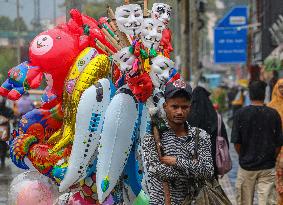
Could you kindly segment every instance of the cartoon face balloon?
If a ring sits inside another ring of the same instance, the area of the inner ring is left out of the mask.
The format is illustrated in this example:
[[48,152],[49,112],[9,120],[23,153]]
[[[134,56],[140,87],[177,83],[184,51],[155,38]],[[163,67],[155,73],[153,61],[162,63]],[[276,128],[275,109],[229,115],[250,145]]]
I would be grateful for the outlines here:
[[165,85],[168,81],[169,80],[170,72],[174,67],[174,62],[168,58],[167,58],[163,56],[157,56],[151,60],[152,62],[151,69],[150,73],[149,73],[152,80],[153,84],[155,88],[160,88]]
[[38,35],[33,41],[31,45],[31,49],[32,49],[34,54],[37,55],[42,55],[46,53],[50,50],[52,49],[53,45],[53,38],[51,36],[47,35]]
[[142,26],[142,31],[141,36],[142,42],[144,46],[150,49],[151,48],[157,49],[159,45],[162,38],[162,32],[165,27],[163,23],[160,21],[156,19],[148,18],[149,19],[145,19]]
[[44,73],[53,73],[55,72],[58,77],[58,72],[63,73],[67,73],[74,60],[82,49],[80,46],[80,40],[77,35],[72,34],[67,30],[62,29],[58,27],[43,32],[36,36],[31,43],[29,49],[29,57],[32,64],[40,67]]
[[135,56],[131,53],[130,54],[129,49],[130,48],[126,47],[122,49],[115,54],[113,55],[113,59],[115,63],[116,64],[117,64],[119,68],[123,73],[125,72],[129,72],[132,68],[133,64],[135,60]]
[[143,20],[143,14],[142,10],[140,6],[136,4],[131,4],[127,5],[124,5],[117,8],[116,7],[115,16],[119,30],[129,35],[134,35],[134,36],[140,33]]
[[152,8],[151,15],[152,18],[157,19],[161,21],[167,26],[169,22],[171,17],[171,13],[172,7],[166,4],[162,3],[154,3]]

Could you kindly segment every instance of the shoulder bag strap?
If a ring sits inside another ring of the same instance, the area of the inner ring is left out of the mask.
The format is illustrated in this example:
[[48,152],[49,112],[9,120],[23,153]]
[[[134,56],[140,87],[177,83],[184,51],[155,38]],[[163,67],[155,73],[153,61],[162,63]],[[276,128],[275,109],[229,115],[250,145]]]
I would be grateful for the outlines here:
[[197,160],[198,156],[198,152],[199,140],[200,129],[198,128],[196,128],[196,133],[194,139],[195,144],[194,151],[195,155],[194,156],[194,160]]
[[217,125],[218,129],[218,134],[217,132],[218,136],[221,136],[221,130],[222,126],[221,128],[222,124],[222,118],[220,114],[218,113],[217,112],[218,123],[218,127]]
[[[158,129],[156,126],[153,126],[153,136],[155,140],[158,154],[160,159],[160,157],[162,157],[161,149],[161,145],[160,136]],[[165,205],[171,205],[170,192],[169,186],[168,182],[165,182],[164,180],[163,184],[164,196],[165,201]]]

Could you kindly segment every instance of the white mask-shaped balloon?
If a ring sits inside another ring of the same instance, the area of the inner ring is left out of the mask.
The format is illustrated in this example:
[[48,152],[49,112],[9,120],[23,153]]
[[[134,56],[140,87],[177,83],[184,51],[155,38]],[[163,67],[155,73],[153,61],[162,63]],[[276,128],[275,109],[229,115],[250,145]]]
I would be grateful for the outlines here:
[[135,57],[132,53],[129,52],[129,47],[125,47],[113,55],[113,59],[115,63],[116,64],[117,64],[122,73],[126,72],[129,72],[132,68],[132,66],[136,58]]
[[150,49],[151,48],[157,49],[159,45],[162,38],[162,32],[165,27],[163,23],[160,21],[156,19],[149,18],[144,20],[142,27],[141,39],[144,46]]
[[161,3],[154,3],[152,8],[151,15],[152,18],[157,19],[161,21],[167,26],[171,18],[171,15],[172,7],[167,4]]
[[135,35],[133,36],[140,34],[143,20],[143,13],[141,8],[140,5],[134,4],[130,4],[128,5],[124,5],[116,8],[115,15],[116,20],[119,30],[129,35]]
[[163,56],[157,56],[151,60],[152,64],[151,65],[151,70],[149,74],[152,80],[153,84],[155,88],[161,88],[168,82],[170,74],[171,69],[175,68],[174,67],[174,62],[168,58],[167,58]]

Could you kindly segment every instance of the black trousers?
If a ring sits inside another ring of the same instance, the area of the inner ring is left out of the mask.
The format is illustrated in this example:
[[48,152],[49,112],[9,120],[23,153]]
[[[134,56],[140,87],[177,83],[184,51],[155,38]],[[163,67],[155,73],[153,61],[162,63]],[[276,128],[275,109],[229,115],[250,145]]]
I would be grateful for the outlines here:
[[6,142],[0,140],[0,159],[2,164],[6,163],[5,162],[6,155],[8,148],[8,146]]

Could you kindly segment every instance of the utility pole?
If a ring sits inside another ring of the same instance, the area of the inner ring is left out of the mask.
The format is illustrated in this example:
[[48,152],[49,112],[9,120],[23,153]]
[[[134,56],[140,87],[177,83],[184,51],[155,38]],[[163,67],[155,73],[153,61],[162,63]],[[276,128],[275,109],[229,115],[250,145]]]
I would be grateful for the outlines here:
[[56,20],[56,8],[57,8],[56,4],[56,0],[53,0],[53,23],[55,27],[57,23]]
[[199,38],[200,40],[199,33],[198,18],[197,1],[199,0],[190,0],[190,4],[191,22],[191,59],[190,66],[192,74],[194,74],[194,84],[197,85],[200,75],[199,64]]
[[39,32],[41,31],[40,15],[40,0],[34,0],[34,16],[33,23],[32,21],[34,31],[38,33]]
[[81,11],[82,9],[82,4],[80,0],[67,0],[65,1],[66,3],[66,20],[67,22],[70,18],[70,14],[69,13],[71,9],[75,8]]
[[191,31],[190,22],[190,1],[184,0],[178,0],[178,8],[180,16],[180,24],[181,44],[180,48],[181,66],[181,73],[185,81],[186,80],[190,80],[191,76],[190,67],[190,58],[191,54],[190,49],[190,29]]
[[21,62],[21,53],[20,48],[21,50],[20,37],[20,15],[19,11],[20,7],[19,0],[16,1],[17,19],[16,23],[17,35],[17,64],[20,64]]
[[[248,29],[248,40],[247,61],[247,68],[250,68],[252,61],[252,55],[253,39],[253,29],[254,28],[250,27]],[[249,20],[248,24],[251,25],[252,25],[253,17],[253,2],[254,4],[253,0],[249,0],[249,6],[250,4],[249,11]]]

